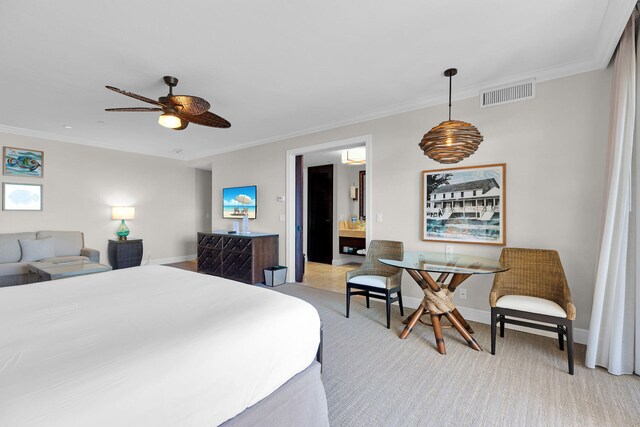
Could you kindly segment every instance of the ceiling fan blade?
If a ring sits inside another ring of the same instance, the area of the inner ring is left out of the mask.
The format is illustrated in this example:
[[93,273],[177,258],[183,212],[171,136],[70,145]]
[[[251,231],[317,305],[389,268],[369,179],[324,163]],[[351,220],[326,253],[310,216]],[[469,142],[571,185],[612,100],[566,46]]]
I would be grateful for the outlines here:
[[192,96],[184,95],[173,95],[168,98],[171,105],[178,111],[185,114],[194,115],[198,115],[203,113],[210,109],[210,103],[205,100],[201,98]]
[[137,94],[126,91],[110,86],[104,86],[108,89],[121,94],[131,97],[135,99],[155,105],[162,107],[166,106],[157,101]]
[[109,108],[105,109],[105,111],[112,112],[160,112],[164,111],[160,108],[137,107],[129,107],[127,108]]
[[213,113],[209,112],[204,113],[199,115],[192,115],[180,113],[175,114],[182,120],[186,120],[193,123],[205,126],[220,128],[228,128],[232,125],[225,119]]

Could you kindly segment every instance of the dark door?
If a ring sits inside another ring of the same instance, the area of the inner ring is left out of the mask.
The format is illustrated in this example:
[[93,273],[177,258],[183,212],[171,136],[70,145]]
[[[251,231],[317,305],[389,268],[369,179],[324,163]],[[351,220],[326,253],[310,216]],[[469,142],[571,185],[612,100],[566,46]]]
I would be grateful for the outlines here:
[[333,251],[333,165],[323,165],[325,166],[308,167],[308,201],[307,205],[308,217],[307,253],[309,261],[330,264],[332,263]]
[[304,277],[304,271],[305,267],[303,249],[303,238],[304,234],[303,225],[303,155],[298,155],[295,159],[295,282],[302,282]]

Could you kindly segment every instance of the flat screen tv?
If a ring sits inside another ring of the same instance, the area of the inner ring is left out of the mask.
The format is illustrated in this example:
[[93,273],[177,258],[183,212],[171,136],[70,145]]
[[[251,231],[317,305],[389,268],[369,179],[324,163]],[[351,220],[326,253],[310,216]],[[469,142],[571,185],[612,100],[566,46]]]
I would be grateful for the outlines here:
[[227,188],[223,188],[223,218],[229,218],[242,219],[245,215],[250,219],[256,219],[257,205],[256,199],[257,195],[257,187],[255,186],[250,186]]

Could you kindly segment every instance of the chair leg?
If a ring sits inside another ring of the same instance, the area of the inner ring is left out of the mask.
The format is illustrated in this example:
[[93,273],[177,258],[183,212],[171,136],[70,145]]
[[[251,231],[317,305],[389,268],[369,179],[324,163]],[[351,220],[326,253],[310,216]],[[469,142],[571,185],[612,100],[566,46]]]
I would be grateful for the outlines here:
[[365,291],[366,293],[365,298],[366,296],[366,307],[369,308],[370,308],[370,302],[369,291]]
[[569,374],[574,375],[574,363],[573,344],[572,321],[569,321],[566,328],[567,336],[567,352],[568,358]]
[[559,330],[558,335],[559,343],[559,347],[560,351],[564,351],[564,329],[562,325],[557,325]]
[[402,296],[401,291],[399,291],[397,292],[399,305],[400,311],[401,316],[404,316],[403,304],[402,300]]
[[496,340],[497,318],[497,312],[496,314],[497,309],[493,306],[491,309],[491,355],[495,355]]
[[350,307],[351,289],[347,284],[346,295],[346,318],[349,318]]
[[391,294],[387,293],[386,298],[386,311],[387,325],[387,329],[390,329],[390,307],[391,309],[390,295]]
[[505,316],[503,315],[499,315],[500,325],[500,337],[503,338],[504,336],[504,329],[505,321],[504,323]]

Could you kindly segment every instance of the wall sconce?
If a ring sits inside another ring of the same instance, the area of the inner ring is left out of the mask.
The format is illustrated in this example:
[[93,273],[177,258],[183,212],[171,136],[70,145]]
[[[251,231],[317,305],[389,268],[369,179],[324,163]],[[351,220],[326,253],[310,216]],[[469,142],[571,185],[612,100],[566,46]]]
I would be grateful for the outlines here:
[[358,189],[355,185],[351,185],[353,186],[350,186],[350,198],[353,200],[357,200],[358,198]]

